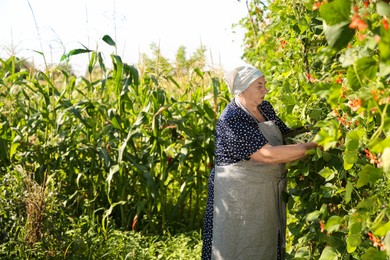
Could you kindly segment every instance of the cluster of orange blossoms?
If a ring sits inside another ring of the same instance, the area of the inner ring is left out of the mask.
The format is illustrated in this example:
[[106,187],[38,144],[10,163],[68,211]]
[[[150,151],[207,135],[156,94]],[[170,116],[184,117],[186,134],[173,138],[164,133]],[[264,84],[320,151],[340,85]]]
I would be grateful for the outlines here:
[[379,169],[381,166],[381,165],[380,161],[375,154],[373,154],[367,149],[364,150],[366,158],[370,160],[370,163],[376,165]]
[[343,116],[341,116],[336,108],[333,109],[333,114],[337,119],[341,125],[346,126],[344,127],[349,128],[352,124],[353,123],[357,126],[359,126],[359,122],[358,120],[354,120],[354,121],[349,119],[349,115],[346,113],[343,114]]
[[357,99],[350,99],[348,103],[348,105],[351,109],[352,111],[356,112],[362,105],[362,100],[359,98],[355,98]]
[[312,10],[318,10],[319,9],[321,5],[325,3],[325,1],[321,2],[315,2],[313,5]]
[[335,108],[334,107],[333,112],[334,116],[336,117],[340,124],[345,125],[343,126],[349,127],[351,125],[351,121],[347,120],[347,115],[345,114],[342,116],[341,117],[337,109]]
[[367,24],[364,19],[360,16],[359,12],[358,12],[359,10],[357,6],[355,6],[353,7],[354,13],[354,17],[353,15],[352,20],[349,26],[352,29],[357,29],[362,32],[366,30],[368,28]]
[[374,247],[375,247],[379,246],[382,251],[384,250],[384,246],[380,239],[378,238],[370,232],[368,232],[369,240],[373,242]]
[[280,41],[280,45],[283,50],[286,44],[287,46],[287,42],[285,40],[281,39]]
[[377,101],[379,105],[384,105],[382,104],[390,103],[390,96],[386,96],[386,94],[389,95],[384,91],[386,90],[382,90],[374,89],[376,90],[371,90],[370,92],[373,97],[375,101]]

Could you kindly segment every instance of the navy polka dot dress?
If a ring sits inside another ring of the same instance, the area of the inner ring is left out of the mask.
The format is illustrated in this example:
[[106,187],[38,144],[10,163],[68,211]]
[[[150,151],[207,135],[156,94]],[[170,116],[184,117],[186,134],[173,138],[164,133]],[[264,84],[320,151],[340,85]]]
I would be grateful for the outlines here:
[[[234,99],[227,106],[218,120],[216,126],[215,141],[216,149],[215,154],[216,164],[219,166],[229,165],[244,160],[249,160],[251,154],[253,154],[268,142],[259,129],[257,121],[238,106]],[[214,168],[209,176],[208,189],[208,195],[204,222],[203,237],[202,260],[207,260],[211,259],[212,245],[213,219],[214,189]],[[286,133],[290,130],[276,114],[271,104],[267,101],[263,101],[258,107],[267,120],[274,121],[282,133]]]

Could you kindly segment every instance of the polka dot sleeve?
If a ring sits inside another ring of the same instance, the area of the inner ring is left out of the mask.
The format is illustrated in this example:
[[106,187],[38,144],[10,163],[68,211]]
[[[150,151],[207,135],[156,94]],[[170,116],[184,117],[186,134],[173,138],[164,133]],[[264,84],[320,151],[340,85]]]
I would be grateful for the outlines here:
[[231,102],[222,114],[217,123],[216,128],[216,136],[215,140],[216,144],[216,161],[217,165],[226,165],[238,162],[244,160],[249,160],[249,156],[257,151],[263,146],[268,143],[266,139],[260,131],[256,122],[252,117],[247,114],[243,110],[238,108],[234,102]]

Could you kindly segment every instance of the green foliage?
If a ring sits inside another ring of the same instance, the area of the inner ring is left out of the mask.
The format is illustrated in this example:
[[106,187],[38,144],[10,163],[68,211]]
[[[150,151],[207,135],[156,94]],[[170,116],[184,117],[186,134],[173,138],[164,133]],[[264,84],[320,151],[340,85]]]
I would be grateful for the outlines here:
[[257,66],[265,72],[270,90],[269,97],[284,120],[292,127],[304,125],[312,129],[312,134],[301,135],[289,141],[306,141],[314,138],[322,147],[303,160],[289,164],[289,196],[288,251],[290,259],[386,259],[385,248],[390,246],[385,238],[389,233],[389,199],[388,156],[390,127],[388,118],[390,112],[388,108],[390,75],[389,50],[389,1],[338,1],[303,1],[273,1],[265,5],[260,1],[250,1],[250,18],[243,18],[240,23],[247,30],[245,41],[247,48],[244,55],[249,62]]
[[[214,127],[217,116],[228,101],[229,94],[218,76],[193,65],[194,59],[201,59],[203,51],[199,50],[188,63],[183,55],[179,70],[173,70],[172,65],[163,62],[156,48],[159,67],[154,67],[155,60],[149,59],[150,64],[141,64],[140,69],[123,62],[120,56],[111,54],[112,69],[108,70],[100,52],[77,48],[64,55],[62,60],[67,63],[75,55],[89,54],[88,75],[78,79],[65,68],[60,66],[51,71],[33,73],[20,69],[20,61],[14,57],[1,61],[0,102],[0,172],[2,192],[0,198],[1,258],[40,258],[65,256],[74,259],[86,259],[120,255],[124,258],[139,259],[151,259],[165,257],[169,259],[185,259],[188,255],[200,255],[199,236],[194,239],[176,234],[202,229],[208,176],[214,162]],[[127,231],[138,231],[145,235],[165,235],[153,241],[145,241],[135,233]],[[116,45],[108,35],[102,39],[112,47]],[[148,248],[150,243],[155,244],[155,249]]]

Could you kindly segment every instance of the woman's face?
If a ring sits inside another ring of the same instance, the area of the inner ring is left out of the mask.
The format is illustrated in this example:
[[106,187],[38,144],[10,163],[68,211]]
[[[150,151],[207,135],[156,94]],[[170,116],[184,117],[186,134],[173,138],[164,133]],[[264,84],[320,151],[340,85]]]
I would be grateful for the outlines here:
[[266,85],[266,81],[264,76],[261,76],[250,85],[245,91],[241,93],[242,99],[243,97],[246,101],[257,105],[262,103],[268,91],[265,85]]

